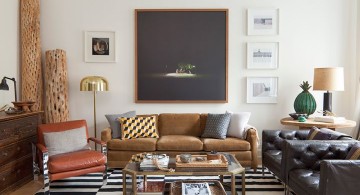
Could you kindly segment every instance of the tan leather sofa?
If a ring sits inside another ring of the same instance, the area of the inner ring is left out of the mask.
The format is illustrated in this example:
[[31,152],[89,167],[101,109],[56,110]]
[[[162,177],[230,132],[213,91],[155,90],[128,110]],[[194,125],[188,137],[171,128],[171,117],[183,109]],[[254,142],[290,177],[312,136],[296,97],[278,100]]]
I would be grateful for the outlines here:
[[111,129],[107,128],[102,131],[101,136],[102,141],[107,142],[108,154],[108,166],[115,168],[123,168],[129,161],[132,155],[143,152],[148,152],[165,153],[171,156],[183,153],[189,153],[193,154],[204,153],[212,151],[225,152],[234,154],[243,167],[250,167],[256,170],[258,165],[257,156],[257,151],[258,139],[256,129],[250,127],[247,131],[247,135],[245,140],[237,138],[229,137],[225,139],[201,138],[203,132],[206,124],[207,114],[192,113],[190,114],[170,114],[166,113],[157,115],[157,128],[160,138],[141,138],[125,140],[117,139],[112,139],[111,134]]

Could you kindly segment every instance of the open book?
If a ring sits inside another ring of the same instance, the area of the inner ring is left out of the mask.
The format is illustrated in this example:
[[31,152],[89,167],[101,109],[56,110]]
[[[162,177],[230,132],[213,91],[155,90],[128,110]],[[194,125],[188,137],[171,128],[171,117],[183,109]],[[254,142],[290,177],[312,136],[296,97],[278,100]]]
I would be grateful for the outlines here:
[[211,195],[211,190],[210,192],[209,184],[206,182],[202,182],[204,183],[182,183],[182,195]]

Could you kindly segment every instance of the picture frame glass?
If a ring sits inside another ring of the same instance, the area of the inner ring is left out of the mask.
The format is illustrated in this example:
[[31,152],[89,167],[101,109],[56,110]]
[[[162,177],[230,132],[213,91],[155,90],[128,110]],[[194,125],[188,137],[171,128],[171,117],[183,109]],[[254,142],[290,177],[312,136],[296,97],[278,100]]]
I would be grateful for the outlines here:
[[116,33],[113,31],[86,31],[85,33],[84,56],[85,62],[116,62]]
[[247,103],[277,103],[278,89],[278,78],[276,77],[248,77],[247,80]]
[[278,67],[278,42],[273,42],[275,43],[248,43],[247,46],[247,68],[250,69],[277,69]]
[[248,35],[277,35],[278,33],[278,9],[248,9]]

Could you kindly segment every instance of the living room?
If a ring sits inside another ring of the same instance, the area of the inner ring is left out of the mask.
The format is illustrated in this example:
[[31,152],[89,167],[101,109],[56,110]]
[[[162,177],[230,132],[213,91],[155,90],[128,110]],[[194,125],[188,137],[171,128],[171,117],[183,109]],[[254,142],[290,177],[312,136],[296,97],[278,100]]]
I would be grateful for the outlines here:
[[[298,127],[281,125],[280,120],[295,112],[293,105],[296,97],[303,90],[298,86],[304,81],[308,81],[313,87],[314,75],[314,68],[327,67],[344,67],[344,91],[333,91],[332,100],[332,111],[337,115],[359,123],[359,71],[360,56],[359,49],[359,39],[360,25],[359,16],[360,4],[355,0],[320,0],[316,1],[306,0],[196,0],[148,0],[126,1],[107,0],[103,1],[89,0],[56,0],[48,1],[40,0],[40,33],[42,64],[45,64],[45,54],[46,50],[61,49],[66,51],[68,78],[69,115],[71,120],[86,119],[90,136],[94,136],[93,94],[89,92],[80,91],[80,82],[85,76],[96,75],[106,78],[109,84],[109,90],[96,93],[96,121],[97,137],[100,138],[101,131],[110,125],[104,115],[109,114],[123,113],[134,110],[139,114],[180,113],[223,113],[227,111],[238,112],[252,112],[248,123],[257,129],[260,141],[263,129],[294,129]],[[193,103],[175,103],[171,102],[153,103],[136,103],[136,63],[135,28],[136,24],[135,9],[228,9],[227,66],[227,100],[220,103],[199,102]],[[14,77],[18,82],[17,91],[21,98],[21,72],[20,1],[2,0],[0,4],[0,21],[3,46],[0,50],[3,55],[0,59],[1,77]],[[85,58],[85,36],[86,32],[115,32],[116,55],[114,62],[88,62]],[[276,69],[248,69],[247,48],[249,43],[270,43],[278,43],[278,61]],[[248,35],[248,13],[248,9],[272,9],[278,12],[278,32],[274,35]],[[248,103],[247,78],[260,78],[262,77],[277,78],[277,93],[275,102]],[[14,99],[13,83],[9,82],[10,91],[0,91],[0,106],[11,103]],[[318,111],[322,110],[324,91],[309,89],[317,104],[315,115],[321,115]],[[359,127],[337,129],[355,138]],[[258,154],[261,159],[260,144]]]

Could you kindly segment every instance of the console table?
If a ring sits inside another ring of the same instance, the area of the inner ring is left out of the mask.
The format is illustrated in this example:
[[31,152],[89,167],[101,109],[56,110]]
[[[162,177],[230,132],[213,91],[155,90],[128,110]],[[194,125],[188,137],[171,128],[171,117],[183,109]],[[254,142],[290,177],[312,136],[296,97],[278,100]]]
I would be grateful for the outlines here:
[[343,123],[330,123],[320,122],[314,121],[314,118],[309,118],[304,122],[299,122],[298,120],[294,120],[294,119],[290,117],[285,117],[287,118],[282,118],[280,121],[281,124],[285,125],[296,126],[300,128],[298,129],[309,129],[314,126],[318,127],[319,128],[326,128],[334,130],[336,129],[347,128],[351,128],[356,126],[356,122],[351,120],[347,120]]
[[41,112],[27,112],[20,114],[9,115],[4,112],[0,112],[0,194],[6,194],[32,180],[32,145],[31,143],[36,141],[37,127],[41,122]]

